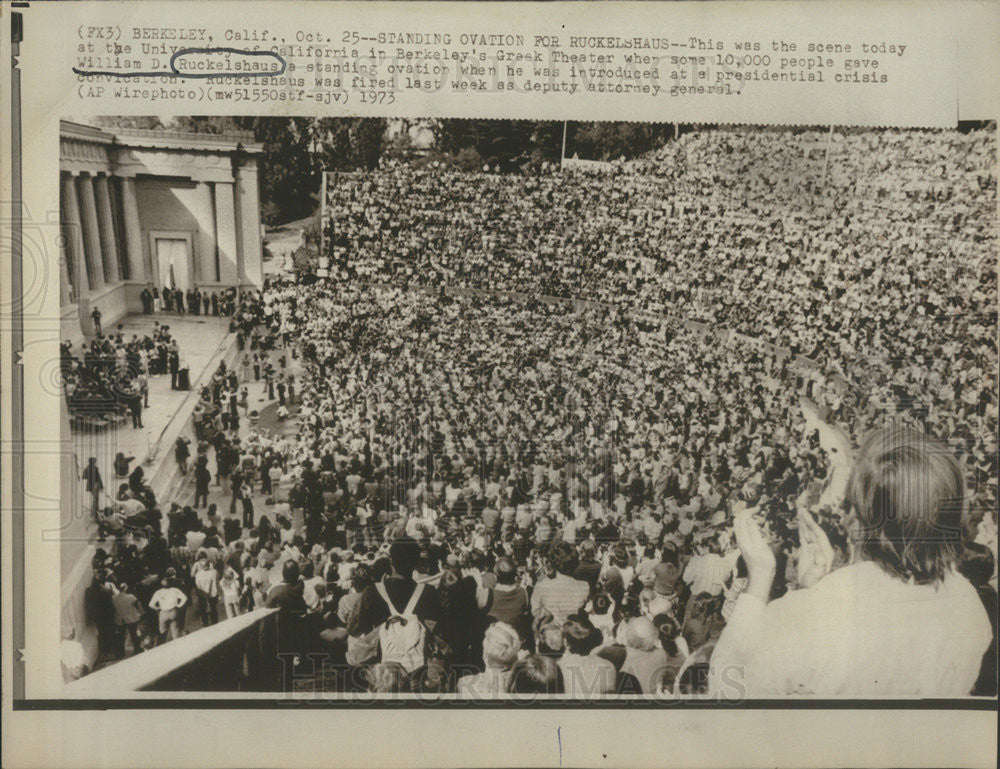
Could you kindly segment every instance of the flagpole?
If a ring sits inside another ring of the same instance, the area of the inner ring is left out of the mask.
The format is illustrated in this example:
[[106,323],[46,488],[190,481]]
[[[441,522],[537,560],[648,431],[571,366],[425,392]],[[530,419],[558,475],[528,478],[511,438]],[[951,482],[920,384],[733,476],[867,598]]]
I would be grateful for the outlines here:
[[564,128],[563,133],[561,154],[560,163],[560,170],[563,170],[565,155],[566,148],[567,130],[567,121],[564,121]]
[[[322,267],[324,258],[326,257],[326,247],[325,228],[327,212],[327,170],[323,168],[321,179],[320,218],[319,224],[320,230],[320,238],[319,253],[317,261],[317,267]],[[326,268],[330,269],[329,259],[327,259]]]

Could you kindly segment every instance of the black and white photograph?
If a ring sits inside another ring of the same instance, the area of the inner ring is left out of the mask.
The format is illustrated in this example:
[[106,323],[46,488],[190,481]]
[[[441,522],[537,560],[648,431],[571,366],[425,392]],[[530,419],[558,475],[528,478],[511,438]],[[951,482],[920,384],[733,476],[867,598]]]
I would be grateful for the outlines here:
[[995,122],[962,122],[949,129],[387,118],[109,116],[60,123],[61,422],[73,450],[61,458],[61,662],[67,696],[126,698],[144,692],[444,701],[767,700],[786,697],[932,699],[997,696],[997,195]]

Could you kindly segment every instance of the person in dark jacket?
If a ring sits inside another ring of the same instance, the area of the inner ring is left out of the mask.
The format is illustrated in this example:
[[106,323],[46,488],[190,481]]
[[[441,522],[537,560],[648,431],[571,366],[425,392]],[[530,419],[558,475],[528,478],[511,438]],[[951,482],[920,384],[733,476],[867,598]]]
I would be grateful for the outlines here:
[[190,441],[182,436],[178,436],[175,445],[175,459],[183,476],[187,474],[187,461],[190,456],[190,449],[189,447]]
[[196,463],[195,472],[195,507],[207,507],[208,503],[207,500],[212,475],[208,467],[208,461],[206,456],[200,455]]
[[254,523],[254,507],[251,494],[247,493],[240,496],[242,507],[242,518],[244,527],[249,529],[253,527]]
[[496,586],[490,589],[482,589],[487,593],[484,609],[487,616],[497,621],[506,623],[515,628],[524,642],[529,638],[531,621],[529,597],[524,587],[519,584],[517,569],[513,561],[507,557],[499,558],[494,568],[496,579]]
[[175,349],[170,349],[168,355],[168,366],[171,378],[171,389],[176,391],[178,382],[178,376],[180,365],[179,352]]
[[580,543],[578,550],[579,554],[579,563],[575,570],[573,575],[575,579],[586,581],[590,585],[592,592],[596,588],[601,574],[602,566],[596,557],[596,548],[594,544],[591,540],[585,540]]
[[89,457],[88,464],[83,470],[82,477],[86,484],[86,490],[91,496],[91,511],[93,515],[96,515],[99,505],[99,496],[104,487],[102,478],[95,457]]
[[305,615],[307,608],[304,598],[304,584],[300,579],[300,565],[294,560],[289,560],[284,563],[282,571],[282,583],[271,588],[264,602],[265,608],[278,608],[278,653],[299,652],[304,646]]
[[129,476],[130,463],[136,458],[133,456],[126,457],[124,453],[118,452],[115,457],[114,464],[115,472],[117,477],[122,478]]
[[141,494],[145,486],[143,469],[141,464],[134,467],[128,477],[128,483],[130,491],[134,494],[137,495]]
[[108,655],[113,656],[117,647],[116,634],[115,611],[110,587],[106,582],[106,577],[103,571],[99,570],[94,576],[91,585],[85,590],[84,597],[85,612],[88,623],[96,626],[98,637],[98,650],[99,658]]
[[133,428],[140,429],[144,427],[142,420],[143,402],[143,395],[140,389],[127,395],[126,401],[132,421]]

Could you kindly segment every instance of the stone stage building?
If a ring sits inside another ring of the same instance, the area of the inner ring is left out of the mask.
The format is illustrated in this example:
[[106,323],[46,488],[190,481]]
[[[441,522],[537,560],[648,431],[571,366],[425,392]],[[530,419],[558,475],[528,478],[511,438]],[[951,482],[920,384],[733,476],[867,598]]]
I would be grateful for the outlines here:
[[209,293],[230,288],[260,287],[263,277],[258,161],[263,148],[248,131],[218,135],[160,130],[105,129],[64,121],[60,125],[60,221],[63,229],[60,292],[62,339],[76,341],[93,332],[92,311],[99,307],[105,330],[127,314],[142,312],[141,290],[169,286],[186,290],[194,286]]

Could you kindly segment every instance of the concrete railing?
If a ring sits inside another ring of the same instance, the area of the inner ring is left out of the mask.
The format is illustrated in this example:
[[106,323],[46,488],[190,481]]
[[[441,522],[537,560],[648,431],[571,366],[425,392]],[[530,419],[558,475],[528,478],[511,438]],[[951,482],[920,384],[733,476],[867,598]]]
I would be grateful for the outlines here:
[[67,697],[124,696],[131,692],[144,691],[273,691],[278,687],[280,667],[277,652],[277,609],[259,609],[203,628],[154,648],[108,666],[66,685],[64,691]]

